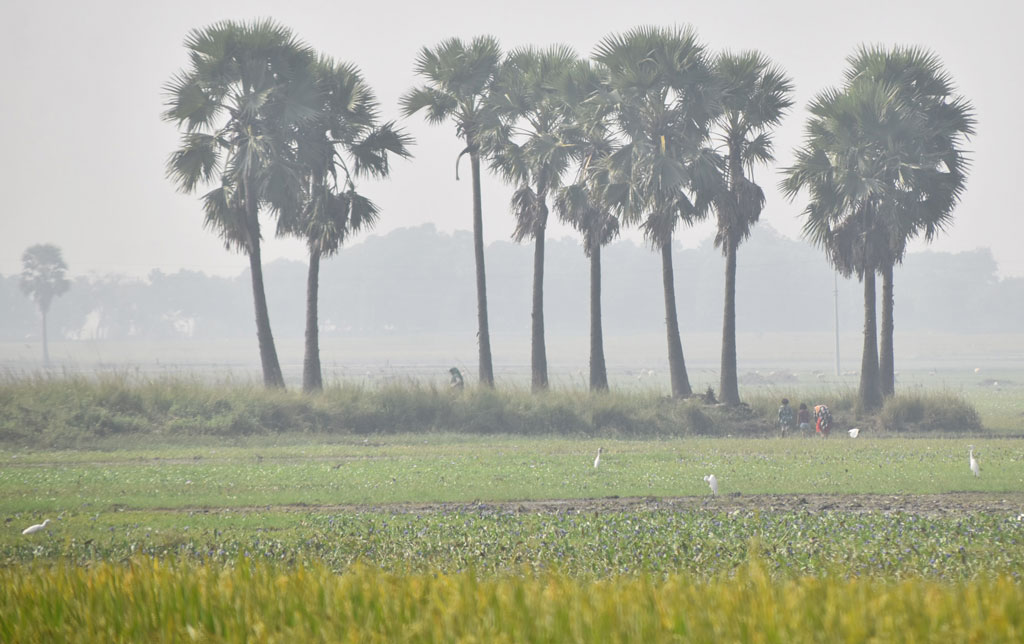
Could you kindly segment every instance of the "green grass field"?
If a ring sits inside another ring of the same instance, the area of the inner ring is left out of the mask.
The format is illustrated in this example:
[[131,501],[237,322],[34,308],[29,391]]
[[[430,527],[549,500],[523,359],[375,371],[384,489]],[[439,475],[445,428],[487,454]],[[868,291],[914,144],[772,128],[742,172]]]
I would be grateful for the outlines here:
[[[971,574],[979,570],[1014,572],[1024,569],[1024,548],[996,556],[998,543],[1024,538],[1024,440],[995,438],[974,441],[983,476],[971,476],[964,439],[695,439],[652,441],[610,441],[432,435],[358,439],[346,444],[274,446],[169,448],[133,451],[54,452],[0,451],[0,556],[10,564],[38,558],[116,559],[137,553],[230,559],[243,553],[293,561],[322,558],[341,568],[363,557],[383,567],[506,569],[524,563],[539,566],[567,566],[578,572],[607,574],[637,569],[729,570],[743,560],[750,538],[762,538],[779,570],[819,571],[842,565],[858,571]],[[909,526],[924,526],[913,555],[895,538]],[[19,530],[44,518],[57,518],[40,537],[23,537]],[[931,512],[914,500],[945,494],[951,501]],[[720,496],[713,498],[702,477],[711,472],[719,478]],[[598,446],[605,448],[600,467],[591,465]],[[813,497],[816,506],[800,506],[802,497]],[[892,496],[901,499],[894,509],[887,507]]]
[[[1024,492],[1024,440],[997,438],[857,438],[836,434],[828,439],[691,439],[648,441],[431,435],[352,439],[346,444],[245,447],[204,447],[112,452],[88,451],[45,452],[0,450],[0,512],[52,513],[81,507],[146,509],[163,508],[244,507],[291,504],[362,504],[570,499],[616,496],[694,496],[708,491],[701,477],[712,472],[719,478],[721,494],[916,494],[952,492]],[[973,478],[968,467],[967,448],[970,441],[983,466],[983,477]],[[596,471],[591,464],[599,446],[604,448],[601,465]]]

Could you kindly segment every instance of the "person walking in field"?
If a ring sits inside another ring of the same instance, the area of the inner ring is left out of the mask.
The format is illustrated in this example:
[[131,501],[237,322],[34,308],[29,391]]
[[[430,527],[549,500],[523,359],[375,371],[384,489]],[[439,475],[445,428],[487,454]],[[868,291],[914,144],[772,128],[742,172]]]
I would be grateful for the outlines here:
[[811,424],[811,418],[810,411],[805,403],[801,403],[797,415],[797,422],[800,430],[805,433],[810,431]]
[[827,406],[823,404],[815,406],[816,429],[816,433],[823,437],[828,437],[832,421],[832,416]]
[[793,428],[794,418],[793,410],[789,405],[789,401],[787,398],[783,398],[778,413],[778,420],[781,431],[781,434],[783,438],[787,435],[787,432]]

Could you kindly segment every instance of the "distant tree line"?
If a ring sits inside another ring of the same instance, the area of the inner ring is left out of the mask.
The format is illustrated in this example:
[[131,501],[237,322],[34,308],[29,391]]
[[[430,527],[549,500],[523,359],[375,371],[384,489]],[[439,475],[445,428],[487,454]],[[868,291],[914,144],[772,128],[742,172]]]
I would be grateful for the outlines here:
[[[713,242],[725,257],[720,395],[725,404],[739,404],[736,349],[738,248],[750,235],[764,206],[764,191],[753,179],[754,168],[773,160],[772,132],[792,105],[793,82],[761,52],[712,52],[691,29],[648,26],[605,36],[587,59],[565,46],[515,49],[507,53],[488,35],[465,41],[453,38],[420,50],[413,67],[423,82],[400,98],[403,115],[421,114],[432,124],[451,123],[464,146],[454,165],[468,155],[472,190],[472,228],[480,384],[494,386],[483,235],[482,166],[486,166],[513,186],[514,239],[533,244],[530,308],[532,385],[535,392],[548,388],[545,315],[546,229],[553,213],[579,230],[589,262],[590,388],[607,389],[603,347],[602,249],[626,226],[637,226],[660,258],[667,350],[673,397],[692,394],[681,344],[673,248],[677,226],[714,216],[719,230]],[[203,197],[208,226],[249,257],[256,327],[266,385],[284,386],[271,331],[260,252],[261,214],[275,219],[277,235],[297,235],[308,243],[305,390],[320,389],[317,311],[319,259],[336,251],[353,232],[373,224],[378,209],[356,192],[356,178],[388,176],[390,157],[408,157],[411,138],[391,123],[380,123],[378,103],[355,67],[330,61],[269,20],[250,23],[224,22],[190,32],[185,44],[192,62],[167,84],[168,108],[163,116],[182,130],[181,147],[171,155],[167,172],[184,192],[213,184]],[[894,267],[902,262],[908,241],[920,235],[929,241],[948,224],[965,186],[967,167],[963,145],[974,129],[973,111],[931,52],[898,46],[890,50],[863,48],[851,56],[843,85],[821,92],[810,106],[806,140],[793,167],[784,169],[783,189],[792,198],[806,191],[805,234],[844,275],[857,275],[864,285],[864,340],[859,401],[865,411],[875,410],[893,389]],[[875,274],[882,276],[882,332],[876,326]]]
[[[440,233],[430,224],[365,238],[321,266],[322,279],[333,287],[323,292],[319,305],[322,337],[451,334],[471,338],[475,330],[472,236],[469,232]],[[250,337],[254,333],[249,276],[216,277],[193,271],[166,273],[154,270],[145,281],[118,276],[75,278],[69,291],[53,301],[50,312],[51,339],[167,340],[190,339],[206,341]],[[900,332],[971,333],[1018,333],[1024,326],[1024,278],[998,278],[996,262],[987,249],[959,253],[923,252],[912,254],[905,265],[896,269],[901,286]],[[826,258],[812,246],[777,234],[767,225],[754,229],[737,272],[738,327],[753,332],[831,332],[833,317],[833,279]],[[663,333],[659,257],[629,240],[619,240],[602,249],[608,265],[604,276],[605,324],[608,336]],[[710,239],[696,249],[674,248],[674,265],[687,277],[676,282],[678,300],[687,312],[679,318],[683,334],[716,332],[722,325],[723,258]],[[579,287],[589,276],[589,262],[574,239],[552,239],[548,246],[549,281],[546,295],[549,332],[560,337],[577,334],[589,321],[588,293]],[[491,301],[494,333],[519,336],[529,324],[532,277],[521,268],[531,260],[533,249],[507,241],[488,244],[488,283],[502,296]],[[305,293],[294,286],[308,274],[306,263],[279,260],[267,264],[264,273],[269,308],[275,312],[275,332],[285,338],[303,338]],[[39,310],[20,291],[18,275],[0,276],[0,341],[39,341]],[[861,327],[863,294],[855,279],[839,279],[841,327],[845,334]],[[621,364],[623,356],[609,356]]]

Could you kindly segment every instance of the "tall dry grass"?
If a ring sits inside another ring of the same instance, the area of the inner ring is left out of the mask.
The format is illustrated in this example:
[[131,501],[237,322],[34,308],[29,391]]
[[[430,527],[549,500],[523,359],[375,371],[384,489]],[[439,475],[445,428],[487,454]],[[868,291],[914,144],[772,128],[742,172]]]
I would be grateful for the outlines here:
[[86,568],[64,565],[0,569],[0,642],[134,642],[147,641],[288,642],[346,641],[359,642],[678,642],[773,642],[954,641],[1019,642],[1024,634],[1024,585],[1005,577],[953,583],[919,579],[888,581],[872,578],[826,578],[772,579],[756,557],[732,576],[703,582],[681,575],[636,575],[594,580],[557,573],[480,577],[473,573],[396,575],[360,565],[339,575],[323,567],[284,568],[241,560],[230,566],[138,559],[125,563],[105,563]]

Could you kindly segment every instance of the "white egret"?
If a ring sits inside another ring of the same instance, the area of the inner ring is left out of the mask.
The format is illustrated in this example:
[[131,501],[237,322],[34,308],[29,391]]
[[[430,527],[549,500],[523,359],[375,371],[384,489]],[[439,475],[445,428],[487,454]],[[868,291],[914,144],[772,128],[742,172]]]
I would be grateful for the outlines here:
[[848,430],[848,433],[851,438],[857,438],[859,434],[860,428],[852,428]]
[[711,474],[704,476],[704,480],[709,486],[712,491],[713,495],[718,495],[718,482],[716,476],[713,474]]
[[975,457],[973,453],[973,445],[969,445],[969,458],[970,468],[972,472],[975,477],[980,477],[980,467],[978,461]]
[[43,530],[47,526],[50,521],[49,519],[45,519],[43,523],[39,524],[33,525],[23,530],[22,535],[29,535]]
[[600,461],[601,455],[603,451],[603,447],[599,447],[597,454],[594,461],[594,468],[598,468]]

